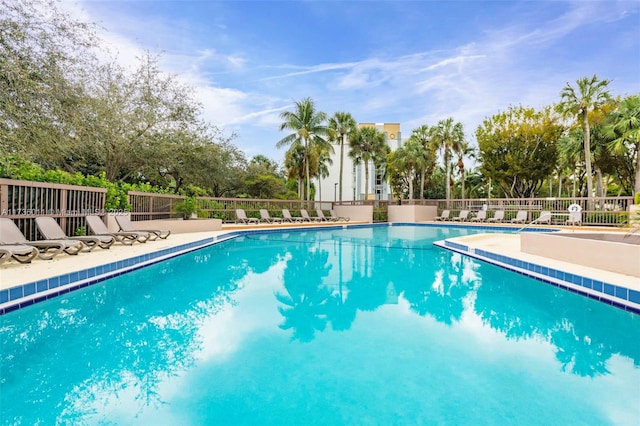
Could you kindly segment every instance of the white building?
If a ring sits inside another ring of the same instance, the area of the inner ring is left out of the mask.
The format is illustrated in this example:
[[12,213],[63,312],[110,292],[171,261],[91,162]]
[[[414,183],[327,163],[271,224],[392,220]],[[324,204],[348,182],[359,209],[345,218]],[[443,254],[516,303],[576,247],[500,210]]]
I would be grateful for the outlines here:
[[[365,196],[365,184],[368,189],[368,199],[391,200],[391,192],[388,182],[382,179],[380,175],[376,173],[373,164],[369,163],[369,181],[365,183],[365,169],[364,164],[355,165],[349,154],[350,149],[347,141],[344,147],[342,193],[342,201],[364,200]],[[315,201],[340,201],[339,175],[340,165],[340,143],[332,144],[334,151],[331,155],[332,164],[328,165],[329,177],[321,179],[320,183],[314,182],[316,186]],[[384,134],[391,151],[398,149],[402,144],[400,123],[360,123],[358,128],[367,127],[375,127]]]

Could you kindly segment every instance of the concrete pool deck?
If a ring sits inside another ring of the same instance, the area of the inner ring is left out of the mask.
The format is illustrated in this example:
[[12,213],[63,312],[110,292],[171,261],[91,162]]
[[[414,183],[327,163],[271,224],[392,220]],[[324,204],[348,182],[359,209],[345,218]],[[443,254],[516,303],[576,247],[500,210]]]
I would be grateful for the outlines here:
[[[128,246],[115,244],[108,250],[99,249],[73,256],[62,254],[49,261],[37,259],[29,264],[20,264],[12,260],[0,265],[0,314],[14,309],[64,292],[65,288],[74,287],[73,282],[97,282],[114,275],[116,270],[122,272],[202,247],[236,234],[238,230],[287,229],[304,227],[339,226],[359,223],[339,223],[324,223],[285,225],[225,225],[221,231],[173,234],[167,239]],[[571,290],[576,290],[591,297],[616,304],[616,292],[626,291],[623,303],[636,312],[640,312],[640,278],[523,252],[519,234],[480,234],[451,238],[438,243],[440,247],[455,251],[511,269]],[[48,281],[58,276],[66,276],[64,280],[56,281],[55,287]],[[429,222],[435,225],[448,225],[441,222]],[[452,226],[470,226],[463,223]],[[586,289],[587,277],[589,285]]]

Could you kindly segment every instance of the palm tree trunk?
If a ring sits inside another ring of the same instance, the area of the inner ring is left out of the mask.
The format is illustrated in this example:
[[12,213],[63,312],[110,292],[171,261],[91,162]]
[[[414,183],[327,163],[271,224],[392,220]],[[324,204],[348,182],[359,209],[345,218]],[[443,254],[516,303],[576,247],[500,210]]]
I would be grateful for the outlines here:
[[[585,163],[586,168],[587,190],[587,197],[592,199],[593,195],[592,168],[591,162],[590,147],[590,131],[587,113],[586,109],[583,113],[583,124],[584,138],[583,145],[584,143]],[[592,202],[589,203],[591,210]]]
[[306,180],[306,200],[310,202],[310,177],[309,160],[308,143],[306,139],[305,140],[305,158]]
[[339,175],[339,201],[342,202],[343,198],[342,190],[343,184],[343,167],[344,161],[343,163],[344,153],[344,140],[346,136],[346,134],[342,135],[340,143],[340,154]]
[[634,193],[636,193],[640,192],[640,140],[636,145],[636,171],[634,189]]
[[421,171],[421,179],[420,194],[419,199],[424,199],[424,186],[425,182],[426,170],[423,168]]
[[447,205],[448,207],[448,201],[449,201],[451,197],[450,184],[450,174],[451,176],[449,165],[449,155],[448,148],[445,147],[444,158],[445,167],[446,171],[446,179],[445,186],[446,186],[445,190],[446,194]]
[[368,190],[369,176],[369,172],[368,161],[365,161],[365,180],[364,184],[365,190],[365,197],[364,195],[365,200],[368,200]]

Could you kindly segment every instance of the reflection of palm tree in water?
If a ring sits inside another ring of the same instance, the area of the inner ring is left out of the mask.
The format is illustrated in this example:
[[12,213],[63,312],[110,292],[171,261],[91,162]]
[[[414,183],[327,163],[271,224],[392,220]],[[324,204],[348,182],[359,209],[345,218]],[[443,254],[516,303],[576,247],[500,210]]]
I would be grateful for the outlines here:
[[[465,309],[464,303],[477,286],[477,281],[473,272],[474,262],[466,257],[443,252],[426,251],[422,252],[412,253],[413,258],[410,264],[404,267],[410,271],[407,276],[417,277],[410,280],[406,280],[396,284],[403,293],[404,297],[411,304],[411,309],[422,316],[429,315],[438,321],[447,324],[459,321]],[[423,271],[431,269],[425,266],[431,263],[435,264],[433,268],[435,272],[433,276],[425,276]],[[401,259],[412,259],[408,255]]]
[[[20,387],[11,390],[18,393],[23,404],[12,407],[3,407],[3,418],[21,418],[25,424],[50,423],[47,416],[57,415],[66,420],[73,419],[73,423],[92,423],[96,403],[104,402],[100,397],[128,389],[134,392],[138,411],[148,406],[158,406],[164,403],[158,391],[159,384],[167,377],[188,369],[195,361],[195,356],[202,347],[202,338],[199,334],[200,325],[204,320],[233,303],[234,281],[235,271],[223,264],[212,277],[210,266],[195,259],[199,253],[174,258],[160,266],[137,271],[135,284],[126,284],[127,276],[115,278],[109,287],[96,285],[74,295],[78,301],[75,309],[58,309],[47,312],[40,321],[20,321],[23,315],[28,317],[29,311],[19,312],[13,316],[15,323],[29,339],[17,341],[0,340],[0,345],[15,356],[11,359],[2,359],[3,380],[12,380],[8,374],[19,375],[27,364],[33,373],[22,379]],[[180,271],[188,268],[197,276],[210,280],[211,286],[189,286],[187,282],[176,282],[175,275],[165,273],[170,270]],[[69,362],[69,341],[76,340],[79,333],[90,334],[86,339],[92,343],[73,352],[73,362]],[[23,408],[37,404],[41,409],[30,411]],[[51,302],[62,304],[63,298]],[[60,414],[59,407],[65,407]],[[122,280],[126,285],[119,285]]]
[[328,252],[323,250],[317,249],[310,250],[308,246],[304,246],[298,251],[292,253],[292,257],[288,261],[283,277],[286,294],[276,293],[276,299],[285,306],[277,308],[284,318],[284,322],[279,327],[285,330],[293,329],[292,341],[297,339],[303,342],[308,342],[314,339],[316,330],[322,331],[326,328],[330,291],[323,284],[323,278],[328,275],[330,268],[327,264]]
[[[591,377],[608,374],[607,363],[613,354],[620,354],[633,360],[635,365],[640,365],[640,347],[636,344],[640,339],[640,333],[633,321],[620,321],[614,317],[626,314],[604,307],[591,308],[592,301],[586,299],[576,299],[577,295],[543,284],[518,285],[512,278],[506,277],[497,269],[485,268],[483,285],[479,288],[474,306],[475,311],[485,324],[505,335],[507,339],[519,340],[526,339],[539,339],[553,345],[562,370],[584,377]],[[616,327],[594,326],[594,324],[616,324]]]

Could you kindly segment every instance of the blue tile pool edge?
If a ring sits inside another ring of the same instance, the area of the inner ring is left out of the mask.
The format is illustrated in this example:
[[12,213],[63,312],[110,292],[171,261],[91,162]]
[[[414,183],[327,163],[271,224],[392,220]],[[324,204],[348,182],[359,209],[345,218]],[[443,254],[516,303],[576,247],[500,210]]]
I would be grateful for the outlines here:
[[636,314],[640,315],[640,292],[629,288],[593,279],[528,262],[480,249],[474,248],[447,240],[434,242],[436,246],[468,256],[515,272],[555,286]]
[[164,260],[237,237],[238,233],[231,233],[215,237],[211,237],[148,253],[90,268],[56,276],[16,286],[0,291],[0,315],[2,315],[33,304],[42,301],[101,282],[113,277],[157,263]]

